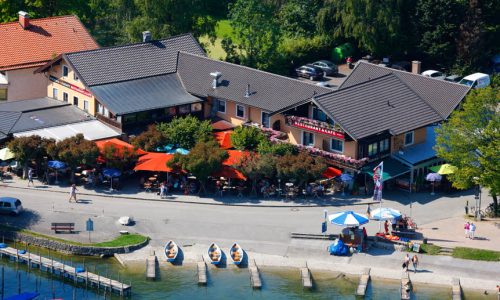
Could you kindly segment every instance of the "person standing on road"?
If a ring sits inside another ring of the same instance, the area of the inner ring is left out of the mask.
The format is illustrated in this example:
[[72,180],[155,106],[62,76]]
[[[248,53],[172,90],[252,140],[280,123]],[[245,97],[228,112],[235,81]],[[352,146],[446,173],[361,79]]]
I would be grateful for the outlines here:
[[469,235],[470,239],[474,239],[474,237],[476,229],[476,225],[473,223],[471,223],[470,226],[469,231]]
[[32,186],[35,186],[33,180],[33,169],[31,168],[29,168],[28,173],[28,188],[30,185],[30,183],[34,185]]
[[76,194],[77,189],[75,184],[72,184],[70,188],[70,195],[69,202],[73,201],[71,200],[74,199],[76,203],[77,202],[78,202]]
[[468,221],[466,223],[465,221],[464,228],[465,234],[465,238],[469,238],[469,233],[470,225]]
[[409,264],[411,259],[410,258],[408,253],[407,253],[404,259],[403,265],[403,269],[404,268],[406,272],[408,272]]
[[418,258],[416,254],[412,257],[412,262],[414,270],[414,274],[415,273],[417,272]]

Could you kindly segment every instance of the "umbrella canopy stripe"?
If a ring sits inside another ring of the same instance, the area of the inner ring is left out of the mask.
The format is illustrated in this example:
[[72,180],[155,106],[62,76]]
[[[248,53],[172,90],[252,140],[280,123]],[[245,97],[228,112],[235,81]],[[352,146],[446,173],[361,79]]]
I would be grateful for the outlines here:
[[365,224],[369,222],[368,218],[360,214],[356,213],[352,211],[346,211],[344,212],[336,213],[328,216],[329,221],[333,224],[340,226],[359,226]]

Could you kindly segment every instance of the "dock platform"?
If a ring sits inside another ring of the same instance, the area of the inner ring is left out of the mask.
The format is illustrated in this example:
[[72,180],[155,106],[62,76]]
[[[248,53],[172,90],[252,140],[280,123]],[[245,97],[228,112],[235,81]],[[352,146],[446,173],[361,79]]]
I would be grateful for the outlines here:
[[460,282],[459,278],[453,278],[452,283],[452,300],[461,300],[462,298],[462,291]]
[[254,289],[260,289],[262,288],[262,284],[260,276],[259,270],[255,262],[256,261],[252,259],[249,263],[248,270],[249,268],[251,284]]
[[146,275],[147,279],[154,280],[157,278],[156,270],[157,270],[158,261],[156,256],[153,252],[146,260]]
[[401,284],[401,299],[404,300],[410,300],[411,298],[412,285],[408,272],[403,271],[402,275]]
[[207,285],[207,266],[204,260],[200,260],[197,264],[198,283],[200,285]]
[[131,286],[110,278],[108,278],[84,270],[82,271],[77,268],[65,264],[45,257],[27,252],[27,251],[21,255],[20,250],[9,247],[4,248],[0,248],[0,253],[18,262],[26,263],[30,267],[37,267],[41,270],[45,269],[47,271],[53,273],[58,273],[64,276],[71,278],[76,282],[82,282],[100,290],[101,288],[111,292],[126,296],[131,294]]
[[365,268],[363,272],[360,277],[359,283],[356,292],[356,296],[360,296],[364,297],[365,296],[369,280],[370,280],[370,268]]
[[311,273],[309,269],[306,264],[306,266],[300,269],[301,277],[303,288],[307,288],[310,289],[314,286],[313,285]]

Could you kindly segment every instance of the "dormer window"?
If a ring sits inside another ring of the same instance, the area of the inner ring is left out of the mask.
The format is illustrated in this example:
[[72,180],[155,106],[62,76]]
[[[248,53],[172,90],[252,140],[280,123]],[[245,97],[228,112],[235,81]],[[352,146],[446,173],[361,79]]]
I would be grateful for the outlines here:
[[69,70],[67,66],[63,65],[62,68],[62,77],[68,77]]

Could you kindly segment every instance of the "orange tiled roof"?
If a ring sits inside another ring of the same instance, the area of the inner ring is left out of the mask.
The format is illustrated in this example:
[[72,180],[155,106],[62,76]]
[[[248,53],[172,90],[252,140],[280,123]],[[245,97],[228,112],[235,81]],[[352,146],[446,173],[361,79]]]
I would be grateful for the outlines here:
[[80,21],[76,16],[71,15],[38,19],[30,19],[30,27],[24,30],[18,21],[2,24],[0,24],[0,71],[40,66],[51,60],[54,55],[58,55],[64,53],[95,49],[100,48]]

